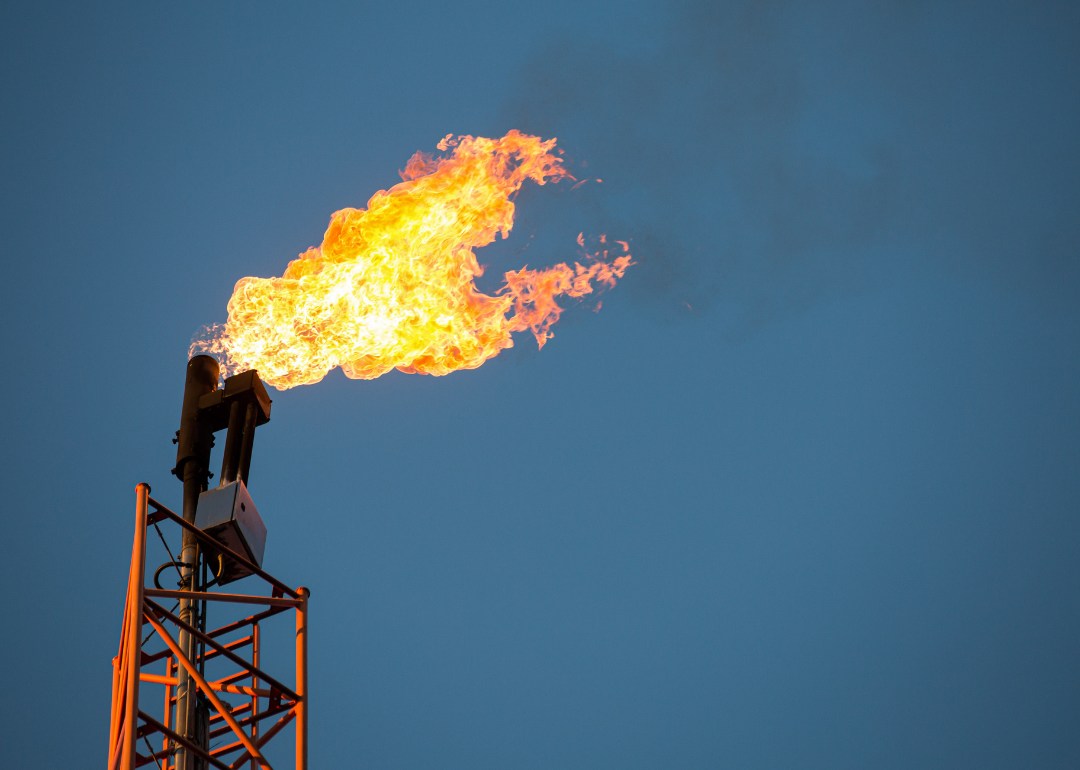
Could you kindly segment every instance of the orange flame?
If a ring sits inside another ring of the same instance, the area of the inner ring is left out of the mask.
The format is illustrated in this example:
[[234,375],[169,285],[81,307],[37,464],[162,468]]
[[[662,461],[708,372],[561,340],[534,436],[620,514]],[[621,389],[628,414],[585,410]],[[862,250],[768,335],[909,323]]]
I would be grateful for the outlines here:
[[529,178],[540,185],[570,176],[552,152],[556,142],[512,131],[500,139],[446,136],[437,147],[454,152],[448,158],[417,152],[401,174],[403,182],[370,198],[367,209],[344,209],[333,214],[322,243],[291,262],[281,278],[241,278],[228,304],[228,322],[210,327],[189,352],[218,354],[227,374],[254,368],[263,380],[279,389],[317,382],[338,365],[349,378],[373,379],[395,368],[403,372],[439,375],[475,367],[514,344],[510,333],[530,330],[542,349],[563,309],[554,300],[561,295],[580,298],[594,291],[594,284],[610,288],[632,263],[628,244],[620,242],[623,253],[609,260],[607,249],[588,256],[587,264],[560,264],[548,269],[507,271],[503,287],[493,296],[478,291],[474,280],[484,273],[473,251],[511,233],[515,208],[512,197]]

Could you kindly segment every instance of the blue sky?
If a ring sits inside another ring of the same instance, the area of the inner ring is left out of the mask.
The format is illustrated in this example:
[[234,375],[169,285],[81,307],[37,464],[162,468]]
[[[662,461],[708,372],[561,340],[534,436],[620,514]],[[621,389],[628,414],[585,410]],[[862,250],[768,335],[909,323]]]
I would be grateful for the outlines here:
[[312,589],[312,762],[318,766],[381,768],[1072,768],[1080,759],[1080,577],[1080,150],[1080,14],[1067,3],[631,3],[320,5],[269,4],[97,5],[7,4],[0,13],[0,149],[5,437],[0,454],[9,632],[0,640],[8,691],[0,710],[0,744],[10,767],[62,767],[106,761],[110,663],[117,646],[137,481],[178,508],[181,485],[170,476],[188,341],[201,325],[220,321],[237,278],[279,275],[291,258],[320,241],[330,214],[393,184],[408,158],[448,134],[500,135],[512,127],[556,137],[579,168],[604,184],[523,189],[514,235],[478,254],[491,273],[573,259],[578,231],[631,239],[638,263],[595,313],[571,308],[542,352],[527,338],[477,370],[435,379],[394,373],[367,383],[333,373],[320,384],[279,393],[255,448],[250,487],[269,530],[265,566],[278,577]]

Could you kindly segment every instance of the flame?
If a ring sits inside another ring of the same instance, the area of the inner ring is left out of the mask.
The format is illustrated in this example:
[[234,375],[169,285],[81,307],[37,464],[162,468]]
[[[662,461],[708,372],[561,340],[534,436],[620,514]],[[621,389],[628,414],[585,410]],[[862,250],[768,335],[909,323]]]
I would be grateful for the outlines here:
[[454,148],[447,158],[417,151],[401,174],[403,182],[372,196],[366,209],[347,208],[333,214],[320,247],[310,249],[291,262],[281,278],[244,277],[234,286],[226,323],[212,326],[192,344],[190,354],[211,353],[222,359],[225,374],[255,368],[263,380],[281,390],[319,381],[338,365],[349,378],[374,379],[395,368],[403,372],[439,375],[475,367],[513,345],[512,332],[531,331],[542,349],[563,309],[554,300],[560,296],[580,298],[600,287],[612,287],[632,263],[628,243],[620,242],[622,254],[610,258],[606,249],[586,256],[585,262],[532,271],[526,267],[505,273],[505,283],[493,296],[478,291],[474,280],[484,273],[473,251],[511,233],[515,208],[512,198],[527,179],[541,185],[570,176],[554,153],[555,138],[547,141],[512,130],[501,139],[447,135],[437,146],[442,151]]

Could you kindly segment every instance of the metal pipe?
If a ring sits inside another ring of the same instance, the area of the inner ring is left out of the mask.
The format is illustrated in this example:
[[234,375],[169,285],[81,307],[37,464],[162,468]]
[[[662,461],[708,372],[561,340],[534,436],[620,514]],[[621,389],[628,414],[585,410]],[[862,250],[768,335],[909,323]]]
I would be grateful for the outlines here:
[[[168,729],[171,724],[172,698],[172,691],[177,679],[174,675],[173,664],[174,658],[170,655],[166,661],[166,678],[174,681],[166,685],[165,690],[165,699],[164,718],[163,725]],[[167,752],[170,748],[170,741],[167,735],[163,734],[163,751]],[[166,765],[170,764],[167,759]]]
[[[213,444],[213,433],[199,419],[199,400],[216,389],[220,372],[218,362],[210,356],[195,356],[188,363],[187,367],[180,426],[177,436],[177,463],[173,473],[183,480],[183,519],[193,525],[196,516],[199,494],[207,488],[210,454]],[[194,728],[196,699],[194,689],[187,667],[181,667],[178,673],[176,721],[176,732],[189,740],[195,740]],[[187,591],[194,591],[199,555],[198,540],[185,528],[180,556],[182,588]],[[179,613],[180,617],[195,627],[199,624],[197,603],[182,599]],[[193,770],[193,755],[185,748],[181,748],[176,755],[176,770]],[[195,658],[195,639],[189,634],[181,632],[178,646],[188,658]]]
[[[270,597],[241,594],[209,593],[196,592],[194,595],[197,599],[231,603],[235,603],[289,608],[298,606],[300,600],[283,597]],[[186,592],[169,589],[163,589],[145,588],[145,597],[175,599],[191,596],[191,592]],[[211,638],[221,634],[211,631],[207,636]],[[247,625],[249,621],[244,621],[241,625]]]
[[[181,416],[180,427],[176,434],[177,460],[172,473],[183,480],[185,468],[193,461],[201,465],[203,474],[207,473],[210,451],[213,445],[212,432],[199,420],[199,402],[202,397],[216,390],[219,376],[218,362],[210,356],[200,355],[190,359],[187,366]],[[197,493],[192,501],[185,487],[184,514],[186,519],[190,505],[193,520],[194,509],[197,504]]]
[[[252,625],[252,668],[258,669],[260,662],[260,625],[255,621]],[[252,672],[251,685],[252,694],[251,709],[251,714],[257,714],[259,705],[259,678]],[[251,728],[251,735],[257,746],[261,746],[265,741],[258,740],[259,722],[253,722]],[[258,770],[256,762],[253,758],[250,763],[250,770]]]
[[[119,700],[121,693],[120,655],[119,654],[112,659],[113,671],[113,679],[109,744],[110,756],[110,770],[114,763],[112,759],[116,754],[119,737],[119,721],[120,715]],[[127,629],[126,618],[127,610],[125,605],[125,621],[122,627],[121,642],[121,651],[127,636]]]
[[[207,621],[207,603],[204,597],[198,604],[199,615],[197,627],[199,631],[205,634]],[[197,586],[199,592],[205,595],[207,590],[206,586],[207,580],[208,567],[206,557],[201,560],[201,578]],[[205,676],[205,663],[206,657],[205,644],[200,642],[198,653],[200,662],[199,670],[201,674]]]
[[244,411],[239,401],[233,401],[230,405],[227,433],[223,456],[220,485],[223,486],[236,480],[240,462],[240,455],[244,417]]
[[[195,733],[195,711],[197,700],[194,686],[186,668],[181,667],[178,673],[176,731],[184,737],[198,743]],[[186,461],[183,472],[183,513],[186,521],[194,524],[199,494],[206,489],[206,476],[205,467],[197,458]],[[199,561],[199,542],[191,533],[185,530],[183,534],[181,556],[181,590],[190,593],[196,590],[196,566]],[[199,624],[199,602],[181,598],[179,616],[194,627]],[[179,636],[179,646],[189,658],[194,659],[197,653],[195,640],[189,633],[181,632]],[[184,747],[177,752],[177,770],[194,770],[194,756]]]
[[145,569],[145,546],[147,511],[150,486],[141,482],[137,487],[136,528],[129,576],[127,637],[124,641],[124,653],[121,657],[126,676],[126,687],[124,705],[123,745],[121,757],[121,769],[134,768],[137,720],[139,704],[139,677],[141,649],[141,622],[143,597],[142,593]]
[[308,770],[308,698],[307,677],[308,627],[308,600],[310,593],[306,587],[299,587],[297,590],[302,600],[296,611],[296,693],[298,697],[294,708],[297,714],[296,723],[296,770]]
[[242,443],[239,460],[239,476],[245,485],[248,485],[248,480],[258,408],[254,402],[247,402],[244,420]]

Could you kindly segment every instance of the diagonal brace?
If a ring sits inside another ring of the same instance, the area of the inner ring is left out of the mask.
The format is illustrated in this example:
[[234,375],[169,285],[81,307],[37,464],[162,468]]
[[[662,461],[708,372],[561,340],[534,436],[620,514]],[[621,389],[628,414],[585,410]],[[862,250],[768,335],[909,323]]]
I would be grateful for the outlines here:
[[231,728],[248,751],[251,757],[255,759],[264,770],[272,770],[271,766],[261,754],[251,739],[236,722],[229,711],[220,700],[206,681],[199,673],[197,667],[188,660],[166,629],[155,619],[153,609],[144,604],[144,616],[180,662]]
[[145,727],[150,728],[145,731],[145,735],[149,735],[159,731],[168,738],[192,752],[206,761],[223,770],[228,770],[229,767],[205,751],[199,746],[165,726],[140,710],[139,715],[146,723]]
[[[260,748],[280,731],[289,724],[296,715],[296,708],[294,707],[284,715],[262,736],[256,741],[256,746]],[[230,770],[237,770],[245,761],[249,760],[251,756],[249,752],[245,751],[244,754],[237,758],[230,767]]]
[[289,688],[283,685],[242,658],[226,649],[223,645],[182,620],[156,603],[149,599],[145,599],[144,602],[150,613],[165,618],[218,652],[238,666],[275,688],[279,690],[293,700],[299,700],[299,696]]

